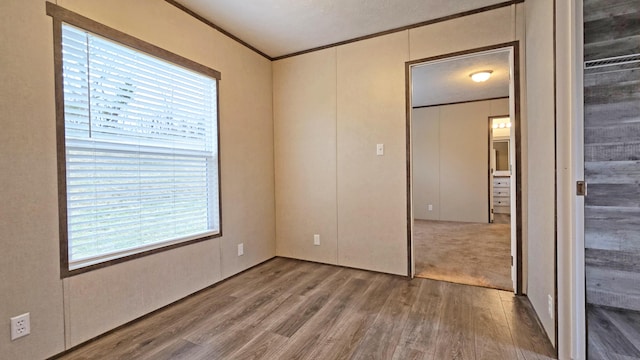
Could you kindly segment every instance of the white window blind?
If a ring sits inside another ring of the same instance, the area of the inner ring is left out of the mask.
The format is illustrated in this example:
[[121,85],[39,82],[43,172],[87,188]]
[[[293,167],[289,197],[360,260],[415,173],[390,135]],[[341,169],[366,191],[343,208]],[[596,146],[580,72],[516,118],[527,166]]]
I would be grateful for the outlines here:
[[217,234],[220,230],[219,220],[217,134],[217,80],[121,45],[64,23],[62,29],[63,84],[64,94],[67,220],[69,268],[73,269],[180,242]]

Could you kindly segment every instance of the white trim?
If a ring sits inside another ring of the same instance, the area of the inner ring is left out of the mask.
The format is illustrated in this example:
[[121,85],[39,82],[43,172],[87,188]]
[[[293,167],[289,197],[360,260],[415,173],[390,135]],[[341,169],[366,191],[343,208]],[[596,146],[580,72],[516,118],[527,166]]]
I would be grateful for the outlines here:
[[[573,296],[572,301],[573,308],[572,347],[572,358],[577,359],[586,359],[586,315],[585,262],[584,215],[584,197],[575,196],[573,206],[573,229],[575,237],[574,248],[572,254],[574,275],[572,279]],[[574,43],[572,63],[574,67],[574,77],[572,93],[574,96],[572,106],[574,110],[572,121],[572,131],[573,155],[571,159],[573,176],[572,181],[584,180],[584,96],[583,92],[584,78],[582,66],[584,37],[583,26],[583,0],[572,0],[573,22],[572,26]]]
[[556,140],[558,167],[557,172],[558,196],[557,282],[558,286],[558,351],[559,359],[584,360],[586,356],[584,261],[584,197],[576,196],[576,181],[584,179],[583,118],[583,65],[582,0],[556,1],[556,77],[557,136]]
[[[513,290],[514,294],[518,294],[518,288],[523,287],[522,291],[526,292],[523,285],[518,283],[518,267],[522,268],[525,266],[519,266],[518,247],[518,228],[517,217],[518,201],[517,192],[517,178],[522,175],[517,173],[517,154],[516,150],[517,146],[522,144],[522,138],[518,139],[516,137],[515,126],[511,126],[509,140],[509,161],[510,171],[507,172],[510,179],[510,240],[512,261],[511,268],[511,274]],[[522,113],[516,114],[516,90],[515,77],[516,67],[520,68],[520,64],[515,64],[515,47],[511,45],[508,49],[510,74],[509,89],[509,117],[515,121],[517,115],[519,115],[520,121],[518,125],[522,128],[523,120]],[[526,253],[524,249],[524,239],[520,239],[522,246],[522,256],[519,260],[523,261]],[[521,276],[524,277],[525,270],[523,268]],[[523,223],[525,219],[520,219]],[[520,144],[516,143],[520,140]],[[524,234],[520,235],[524,238]],[[519,108],[522,112],[522,107]],[[521,280],[526,283],[524,279]],[[521,157],[520,161],[523,162]]]

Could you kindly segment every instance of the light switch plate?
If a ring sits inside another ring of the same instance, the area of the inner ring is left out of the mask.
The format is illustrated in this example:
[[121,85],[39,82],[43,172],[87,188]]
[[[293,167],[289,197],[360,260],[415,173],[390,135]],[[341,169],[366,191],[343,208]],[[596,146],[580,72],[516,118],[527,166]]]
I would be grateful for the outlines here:
[[377,144],[376,151],[378,156],[380,156],[384,155],[384,144]]
[[244,250],[243,243],[239,243],[241,244],[238,244],[238,250],[237,248],[238,256],[243,256],[244,254]]
[[315,246],[319,246],[320,244],[320,235],[318,234],[314,234],[314,244]]

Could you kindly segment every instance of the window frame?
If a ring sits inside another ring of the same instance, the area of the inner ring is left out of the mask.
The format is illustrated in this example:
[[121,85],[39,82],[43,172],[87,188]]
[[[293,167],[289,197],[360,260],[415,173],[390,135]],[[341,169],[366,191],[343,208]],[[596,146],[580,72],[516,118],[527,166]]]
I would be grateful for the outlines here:
[[[46,2],[46,13],[53,18],[53,45],[55,86],[57,165],[58,189],[59,229],[60,257],[60,277],[65,278],[142,257],[215,238],[221,237],[223,233],[222,214],[220,137],[220,122],[219,93],[221,76],[220,72],[122,32],[68,10],[52,3]],[[125,46],[170,63],[196,72],[214,79],[216,88],[215,107],[216,105],[215,123],[217,142],[217,150],[218,219],[219,229],[218,233],[206,235],[192,239],[165,245],[160,243],[158,247],[138,252],[77,268],[70,269],[68,236],[66,160],[64,83],[63,74],[62,37],[62,27],[63,23],[73,26]]]

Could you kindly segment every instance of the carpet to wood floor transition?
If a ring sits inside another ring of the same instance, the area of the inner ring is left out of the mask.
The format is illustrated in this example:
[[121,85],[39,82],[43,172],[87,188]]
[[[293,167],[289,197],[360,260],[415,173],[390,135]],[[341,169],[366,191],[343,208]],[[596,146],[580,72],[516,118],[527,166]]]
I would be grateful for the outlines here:
[[499,224],[422,220],[415,219],[414,224],[414,253],[416,272],[416,277],[447,281],[456,283],[487,287],[504,290],[513,291],[511,276],[511,251],[510,224]]

